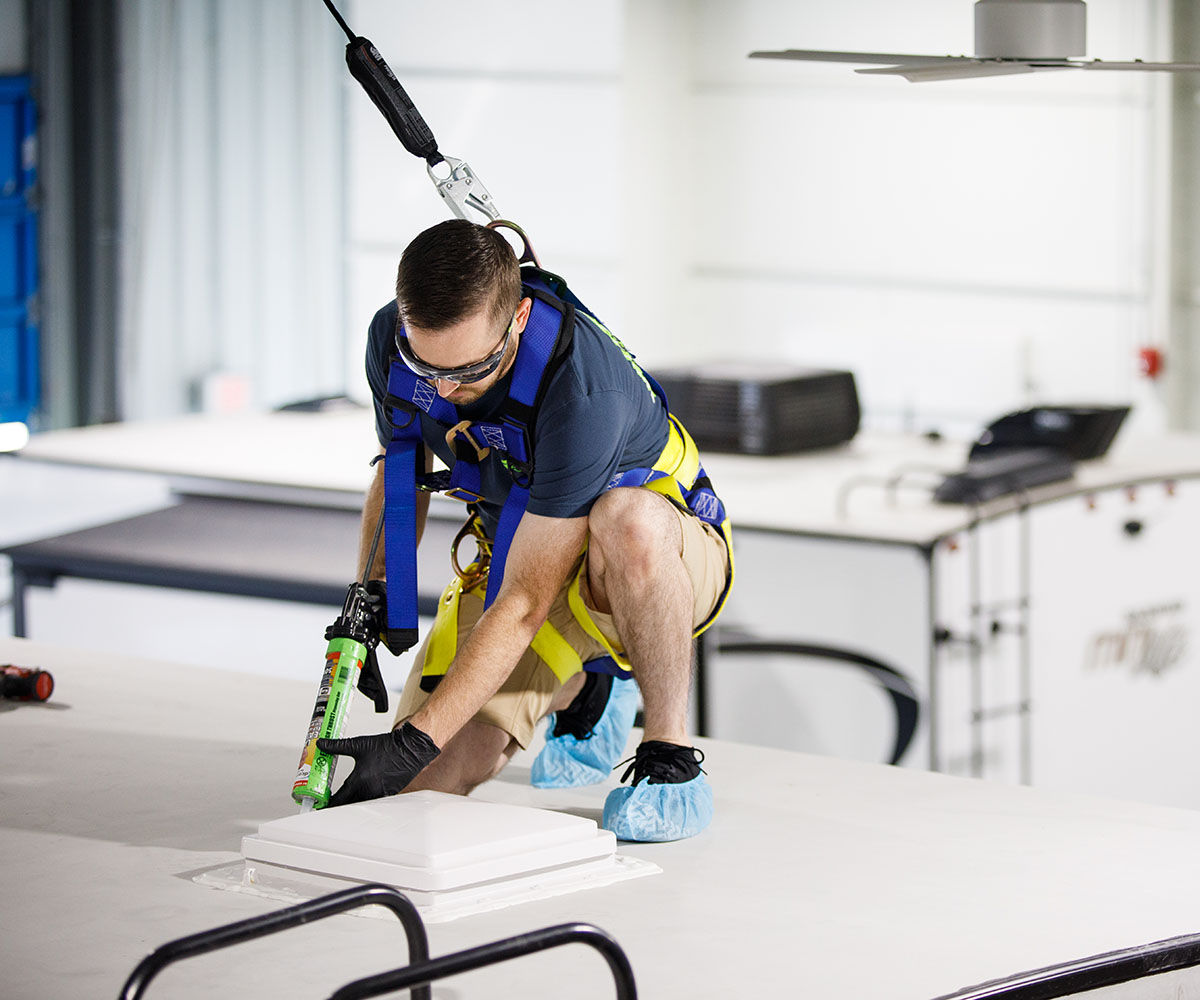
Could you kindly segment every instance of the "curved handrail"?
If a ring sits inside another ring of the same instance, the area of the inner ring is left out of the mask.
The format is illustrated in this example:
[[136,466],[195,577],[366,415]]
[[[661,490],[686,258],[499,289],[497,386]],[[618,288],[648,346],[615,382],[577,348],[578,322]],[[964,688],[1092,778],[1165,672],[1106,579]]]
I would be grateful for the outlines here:
[[[299,925],[371,904],[381,905],[391,910],[402,923],[407,936],[410,962],[419,964],[427,961],[429,952],[426,932],[419,914],[412,902],[392,887],[375,883],[351,888],[283,909],[271,912],[174,940],[158,947],[139,963],[124,985],[119,1000],[136,1000],[143,995],[151,980],[167,966],[175,962],[264,936]],[[412,989],[413,1000],[430,1000],[430,988],[425,984]]]
[[1200,965],[1200,934],[1190,934],[1061,964],[978,985],[937,999],[942,1000],[1055,1000],[1128,982]]
[[896,712],[897,730],[890,764],[898,764],[912,741],[919,721],[920,707],[916,692],[906,676],[898,670],[868,656],[841,648],[786,641],[760,641],[747,638],[717,643],[717,652],[758,655],[784,654],[827,659],[849,663],[861,668],[881,684],[891,699]]
[[636,986],[628,958],[616,940],[599,928],[585,923],[573,923],[544,928],[384,973],[357,980],[336,991],[328,1000],[361,1000],[461,973],[570,943],[582,943],[594,948],[604,957],[614,978],[617,1000],[636,1000]]

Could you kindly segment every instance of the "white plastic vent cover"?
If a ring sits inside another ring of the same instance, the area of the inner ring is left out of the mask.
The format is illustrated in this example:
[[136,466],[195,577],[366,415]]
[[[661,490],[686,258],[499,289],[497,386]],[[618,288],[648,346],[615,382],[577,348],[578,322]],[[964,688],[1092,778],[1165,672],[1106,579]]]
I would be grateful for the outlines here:
[[616,837],[589,819],[541,809],[479,801],[438,792],[420,791],[352,805],[299,814],[261,824],[257,834],[243,837],[242,854],[246,859],[354,881],[378,882],[419,891],[438,892],[614,856]]

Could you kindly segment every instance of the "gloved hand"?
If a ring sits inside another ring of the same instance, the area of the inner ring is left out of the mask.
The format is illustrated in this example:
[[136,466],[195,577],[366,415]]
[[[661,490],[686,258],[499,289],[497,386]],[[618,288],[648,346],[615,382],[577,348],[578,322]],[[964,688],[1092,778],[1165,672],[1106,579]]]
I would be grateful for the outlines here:
[[325,753],[348,756],[355,760],[354,770],[330,799],[329,806],[337,806],[376,798],[401,792],[441,751],[428,735],[408,721],[392,732],[344,739],[319,739],[316,746]]

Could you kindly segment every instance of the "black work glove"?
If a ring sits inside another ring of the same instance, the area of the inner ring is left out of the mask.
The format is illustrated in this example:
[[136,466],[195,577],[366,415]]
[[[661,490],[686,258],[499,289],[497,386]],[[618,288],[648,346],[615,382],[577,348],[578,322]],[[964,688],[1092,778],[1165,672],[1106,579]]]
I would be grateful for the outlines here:
[[361,736],[345,739],[317,739],[317,747],[324,753],[352,757],[355,762],[354,770],[330,799],[328,806],[338,806],[400,793],[441,751],[429,736],[408,721],[390,733]]

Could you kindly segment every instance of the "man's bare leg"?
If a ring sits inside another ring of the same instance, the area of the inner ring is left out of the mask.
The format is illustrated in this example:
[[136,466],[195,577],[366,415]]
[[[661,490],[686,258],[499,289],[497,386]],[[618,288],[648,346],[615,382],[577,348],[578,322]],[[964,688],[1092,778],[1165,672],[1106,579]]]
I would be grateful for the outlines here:
[[589,516],[588,584],[592,606],[605,613],[611,613],[640,689],[644,705],[645,741],[662,741],[687,746],[687,711],[692,663],[692,621],[694,600],[691,581],[682,560],[682,536],[678,520],[666,499],[643,488],[616,488],[599,497]]
[[552,700],[546,714],[556,712],[567,708],[582,689],[586,678],[585,671],[581,671],[562,684]]
[[472,720],[462,727],[447,744],[436,759],[417,775],[404,791],[433,790],[465,795],[500,772],[519,748],[519,744],[504,731],[488,724]]
[[[464,795],[500,773],[520,747],[519,743],[497,727],[473,720],[465,725],[449,742],[440,755],[415,778],[405,791],[435,790]],[[546,714],[567,708],[583,686],[585,675],[582,671],[559,688]]]

